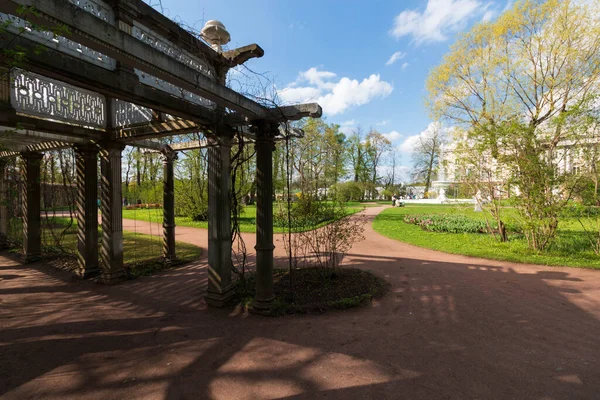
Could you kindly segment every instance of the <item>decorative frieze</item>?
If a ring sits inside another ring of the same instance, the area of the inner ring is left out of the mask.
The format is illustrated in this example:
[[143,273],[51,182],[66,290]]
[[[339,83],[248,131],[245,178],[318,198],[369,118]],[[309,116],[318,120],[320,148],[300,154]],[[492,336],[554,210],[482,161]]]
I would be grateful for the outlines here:
[[140,82],[154,88],[168,93],[176,97],[195,104],[203,106],[210,109],[215,109],[217,104],[205,98],[195,94],[147,73],[137,69],[135,70]]
[[215,79],[215,71],[210,65],[210,64],[186,51],[180,48],[170,41],[147,27],[134,21],[134,25],[131,33],[134,37],[180,62],[210,78]]
[[11,80],[12,84],[10,101],[13,108],[20,113],[91,128],[106,128],[106,98],[100,94],[73,86],[41,75],[15,68],[11,72]]
[[115,113],[114,117],[115,119],[115,126],[118,127],[129,126],[147,123],[153,120],[153,111],[152,109],[121,100],[115,99],[113,108]]
[[13,15],[0,13],[0,23],[7,31],[21,36],[50,48],[83,60],[110,70],[114,70],[116,66],[115,60],[97,51],[91,49],[65,37],[56,34],[50,31],[38,28],[34,28],[30,23],[23,19]]
[[69,0],[69,2],[91,14],[103,20],[108,23],[113,24],[115,23],[115,15],[113,10],[111,6],[107,3],[103,1],[99,0]]

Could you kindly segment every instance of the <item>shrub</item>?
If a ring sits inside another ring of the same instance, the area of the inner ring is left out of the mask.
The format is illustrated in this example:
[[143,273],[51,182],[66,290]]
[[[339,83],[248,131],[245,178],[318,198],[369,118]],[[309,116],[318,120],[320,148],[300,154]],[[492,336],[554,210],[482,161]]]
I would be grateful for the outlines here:
[[448,214],[418,214],[416,215],[405,215],[404,220],[407,223],[417,225],[428,231],[437,232],[462,233],[487,233],[487,227],[485,222],[473,219],[462,215]]
[[340,202],[357,201],[362,199],[363,195],[363,191],[362,186],[355,182],[346,182],[344,183],[339,183],[333,186],[330,190],[336,194],[336,200]]

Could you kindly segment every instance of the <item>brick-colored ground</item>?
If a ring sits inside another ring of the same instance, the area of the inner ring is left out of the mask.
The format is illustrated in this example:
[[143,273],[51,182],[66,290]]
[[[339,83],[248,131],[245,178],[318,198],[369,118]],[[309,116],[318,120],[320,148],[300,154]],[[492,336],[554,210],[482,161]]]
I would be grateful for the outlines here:
[[[239,315],[231,311],[207,309],[201,297],[206,287],[206,258],[193,265],[110,287],[72,280],[69,276],[38,264],[23,266],[0,255],[0,397],[8,399],[242,399],[278,398],[469,399],[553,399],[600,398],[600,271],[520,265],[455,256],[417,248],[381,237],[367,226],[366,241],[356,244],[344,261],[348,265],[372,270],[392,283],[392,290],[384,299],[371,307],[322,315],[300,316],[274,319]],[[178,239],[206,246],[206,232],[190,228],[178,228]],[[150,225],[137,222],[138,231],[150,230]],[[369,208],[366,212],[373,216],[382,208]]]

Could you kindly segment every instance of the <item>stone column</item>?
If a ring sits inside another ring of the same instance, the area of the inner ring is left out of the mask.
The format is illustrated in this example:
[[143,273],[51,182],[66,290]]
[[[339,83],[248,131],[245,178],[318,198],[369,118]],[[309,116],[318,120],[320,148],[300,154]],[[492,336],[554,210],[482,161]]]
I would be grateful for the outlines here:
[[101,272],[100,279],[103,283],[110,284],[117,282],[125,277],[125,272],[123,264],[123,252],[121,174],[121,153],[124,148],[121,144],[113,142],[106,142],[101,144],[100,158],[101,168],[101,211],[102,235],[100,261]]
[[163,244],[163,255],[166,263],[170,264],[176,260],[175,231],[174,194],[174,162],[177,158],[177,153],[173,151],[163,152],[162,158],[163,164]]
[[273,251],[275,247],[273,243],[273,205],[272,201],[273,193],[272,164],[272,157],[274,145],[272,133],[273,126],[265,123],[258,132],[255,145],[256,157],[257,208],[256,221],[256,295],[252,306],[253,312],[265,314],[269,314],[274,297],[273,286]]
[[42,153],[22,153],[22,157],[24,161],[23,174],[22,219],[23,217],[23,250],[25,262],[32,262],[40,259],[41,253],[41,184],[40,186]]
[[78,244],[77,248],[78,252],[78,267],[76,274],[82,278],[86,278],[100,274],[100,270],[98,260],[98,191],[97,187],[98,181],[97,177],[98,169],[98,151],[96,146],[78,146],[75,148],[76,164],[76,175],[77,192],[76,203],[78,230]]
[[231,139],[223,136],[218,138],[219,145],[208,148],[208,178],[209,182],[208,191],[208,233],[209,237],[208,246],[208,260],[209,264],[208,275],[208,291],[205,297],[207,304],[217,307],[222,307],[230,301],[234,294],[231,276],[232,262],[231,258],[232,244],[231,240],[230,173],[231,149]]
[[0,249],[6,248],[8,245],[7,234],[8,236],[8,223],[7,200],[8,202],[7,189],[8,191],[6,180],[6,159],[0,159]]

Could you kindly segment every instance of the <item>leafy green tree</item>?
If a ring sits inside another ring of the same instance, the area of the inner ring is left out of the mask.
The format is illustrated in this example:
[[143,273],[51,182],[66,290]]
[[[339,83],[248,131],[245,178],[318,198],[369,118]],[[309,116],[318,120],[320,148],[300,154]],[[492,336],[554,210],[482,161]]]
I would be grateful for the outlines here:
[[545,1],[521,0],[495,21],[477,25],[455,43],[440,65],[433,70],[428,79],[429,105],[436,119],[444,119],[468,132],[467,139],[497,163],[499,169],[507,173],[512,187],[516,187],[521,194],[513,198],[521,216],[530,247],[535,250],[544,250],[556,233],[560,207],[571,197],[574,179],[569,178],[569,171],[560,171],[563,144],[577,145],[588,133],[586,119],[593,104],[592,98],[597,94],[600,74],[600,21],[597,16],[600,0],[580,1],[549,0]]

